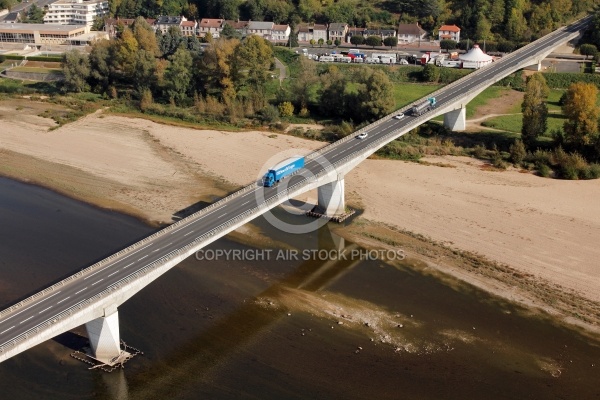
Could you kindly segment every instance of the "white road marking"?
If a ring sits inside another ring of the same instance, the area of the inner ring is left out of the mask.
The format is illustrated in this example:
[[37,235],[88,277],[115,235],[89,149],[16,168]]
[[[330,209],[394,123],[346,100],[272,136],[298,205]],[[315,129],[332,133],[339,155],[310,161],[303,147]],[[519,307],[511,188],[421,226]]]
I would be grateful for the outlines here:
[[17,315],[18,315],[27,310],[33,307],[38,305],[42,302],[60,293],[62,291],[59,291],[46,298],[27,308],[16,313],[5,319],[3,320],[6,321],[12,318]]
[[109,277],[117,273],[118,272],[120,271],[116,271],[107,276]]
[[227,213],[225,213],[221,215],[217,218],[222,218],[222,217],[227,215]]
[[78,294],[82,292],[87,289],[87,287],[75,293],[76,294]]
[[56,303],[59,304],[65,301],[71,297],[69,296],[65,298],[66,299],[61,300],[58,302]]
[[125,268],[126,268],[134,264],[133,262],[129,264],[124,267]]
[[186,236],[187,236],[195,232],[193,231],[191,231],[185,234],[183,235]]
[[157,249],[152,252],[156,252],[162,249],[160,248]]
[[0,333],[1,334],[2,334],[10,330],[16,326],[13,326],[1,332]]
[[51,308],[53,307],[51,306],[50,306],[45,309],[39,312],[38,314],[40,314],[46,311]]
[[144,256],[138,259],[138,261],[140,261],[149,256],[147,255]]
[[92,286],[93,286],[102,281],[104,279],[101,279],[92,284]]
[[20,324],[21,324],[33,318],[33,316],[30,317],[20,322]]
[[249,200],[247,201],[241,204],[243,205],[247,204],[251,201]]
[[125,259],[148,247],[152,245],[152,244],[153,243],[149,244],[124,257],[119,260],[120,261]]

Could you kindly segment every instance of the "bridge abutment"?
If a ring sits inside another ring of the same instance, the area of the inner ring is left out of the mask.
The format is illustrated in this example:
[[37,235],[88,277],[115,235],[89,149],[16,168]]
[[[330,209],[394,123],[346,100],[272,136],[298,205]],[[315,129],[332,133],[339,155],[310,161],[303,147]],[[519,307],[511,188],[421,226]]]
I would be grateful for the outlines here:
[[118,312],[115,306],[114,310],[105,309],[105,315],[99,318],[93,320],[85,324],[94,358],[106,364],[111,365],[121,354],[118,316]]
[[444,114],[444,126],[449,129],[453,131],[464,131],[466,128],[466,108],[462,107],[462,108],[448,112],[448,113]]
[[345,199],[344,178],[342,177],[335,181],[323,185],[317,188],[318,194],[318,205],[319,211],[329,217],[339,216],[345,213]]

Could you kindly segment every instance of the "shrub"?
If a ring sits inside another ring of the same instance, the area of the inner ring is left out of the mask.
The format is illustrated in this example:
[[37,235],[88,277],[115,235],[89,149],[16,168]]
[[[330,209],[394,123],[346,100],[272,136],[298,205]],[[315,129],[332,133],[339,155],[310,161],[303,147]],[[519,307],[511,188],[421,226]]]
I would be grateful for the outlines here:
[[485,154],[486,154],[486,150],[484,146],[477,144],[479,145],[474,146],[473,150],[473,154],[476,158],[480,159],[484,158]]
[[516,140],[510,147],[509,151],[510,153],[510,158],[513,164],[518,165],[520,165],[524,160],[527,154],[525,146],[521,140]]
[[552,170],[548,165],[544,164],[541,164],[537,166],[537,172],[540,176],[545,177],[550,177]]
[[291,102],[284,102],[278,105],[279,114],[283,117],[289,117],[293,115],[294,111],[294,107]]

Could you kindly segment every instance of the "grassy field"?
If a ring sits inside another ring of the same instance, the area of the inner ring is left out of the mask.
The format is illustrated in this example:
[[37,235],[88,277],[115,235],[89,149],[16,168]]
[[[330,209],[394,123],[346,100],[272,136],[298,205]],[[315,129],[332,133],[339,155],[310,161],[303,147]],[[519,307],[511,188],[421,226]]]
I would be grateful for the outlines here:
[[47,73],[45,74],[54,73],[62,73],[62,70],[59,68],[47,68],[25,67],[16,67],[11,70],[17,72],[43,73]]
[[396,108],[402,107],[439,89],[443,85],[430,85],[420,84],[402,83],[398,83],[394,85],[394,96]]

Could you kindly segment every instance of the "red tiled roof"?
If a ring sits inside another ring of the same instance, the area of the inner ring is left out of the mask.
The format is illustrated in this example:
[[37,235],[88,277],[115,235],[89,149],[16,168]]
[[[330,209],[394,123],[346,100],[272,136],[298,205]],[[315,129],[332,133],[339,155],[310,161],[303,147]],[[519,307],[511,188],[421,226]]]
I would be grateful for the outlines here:
[[460,28],[455,25],[444,25],[439,28],[439,31],[447,31],[456,32],[460,32]]
[[200,22],[199,26],[204,27],[219,28],[225,20],[221,19],[217,19],[203,18]]

